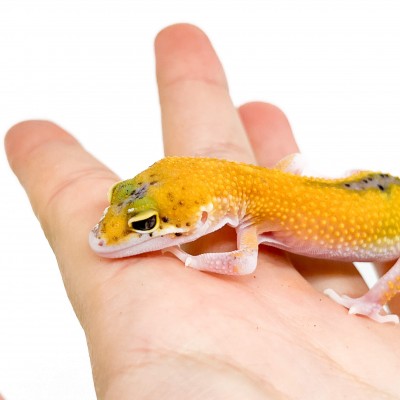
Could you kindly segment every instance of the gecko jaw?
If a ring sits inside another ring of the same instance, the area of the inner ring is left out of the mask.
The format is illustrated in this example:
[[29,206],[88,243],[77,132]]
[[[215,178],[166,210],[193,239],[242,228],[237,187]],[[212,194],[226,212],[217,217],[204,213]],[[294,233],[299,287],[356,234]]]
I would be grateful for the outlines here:
[[161,248],[157,245],[159,240],[159,239],[165,239],[161,237],[155,239],[150,237],[143,239],[139,242],[133,242],[129,240],[124,243],[120,244],[112,245],[107,245],[105,240],[97,236],[95,230],[92,230],[89,234],[89,244],[92,250],[97,254],[103,257],[108,258],[120,258],[138,254],[150,251],[155,251]]
[[226,224],[236,227],[238,223],[237,219],[228,218],[224,218],[216,224],[212,224],[210,220],[205,223],[201,223],[199,228],[192,234],[172,238],[167,236],[149,237],[140,239],[140,241],[134,240],[128,240],[121,244],[113,245],[107,245],[104,239],[98,237],[98,233],[96,229],[92,230],[89,235],[89,244],[93,251],[99,255],[106,258],[120,258],[155,251],[166,249],[173,247],[178,247],[182,244],[192,242],[201,237],[209,233],[211,233],[219,229]]

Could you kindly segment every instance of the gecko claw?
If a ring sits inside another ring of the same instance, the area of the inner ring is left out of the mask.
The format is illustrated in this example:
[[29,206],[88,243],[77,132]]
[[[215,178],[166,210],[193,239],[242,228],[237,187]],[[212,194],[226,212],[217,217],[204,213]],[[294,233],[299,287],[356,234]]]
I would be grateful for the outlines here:
[[192,257],[188,256],[185,261],[185,267],[189,267],[192,261]]
[[366,316],[373,320],[381,323],[392,322],[396,324],[399,323],[399,317],[394,314],[381,315],[380,312],[382,308],[382,305],[378,303],[372,302],[368,300],[363,296],[358,298],[352,298],[345,295],[341,296],[331,289],[327,289],[323,292],[325,294],[337,303],[347,308],[349,314],[353,315],[357,314]]

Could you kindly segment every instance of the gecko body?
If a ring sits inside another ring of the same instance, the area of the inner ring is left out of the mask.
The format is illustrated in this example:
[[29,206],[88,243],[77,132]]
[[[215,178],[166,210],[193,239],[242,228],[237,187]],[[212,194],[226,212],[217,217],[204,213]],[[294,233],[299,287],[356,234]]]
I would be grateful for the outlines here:
[[[296,168],[296,156],[291,156],[270,169],[251,165],[210,158],[166,157],[132,179],[120,182],[112,187],[109,194],[110,204],[99,222],[90,233],[90,245],[94,251],[104,257],[124,257],[157,250],[166,250],[174,254],[188,266],[199,270],[217,273],[242,275],[252,273],[256,268],[259,243],[269,245],[294,253],[319,258],[343,261],[376,261],[397,260],[400,256],[400,179],[389,174],[361,171],[341,179],[326,179],[302,176]],[[351,313],[363,314],[380,322],[399,322],[396,315],[382,315],[381,309],[400,289],[400,262],[396,263],[376,284],[366,295],[356,299],[340,296],[329,288],[326,292],[332,299],[348,308]],[[237,235],[237,250],[229,252],[194,255],[187,254],[180,246],[217,230],[226,225],[236,228]]]

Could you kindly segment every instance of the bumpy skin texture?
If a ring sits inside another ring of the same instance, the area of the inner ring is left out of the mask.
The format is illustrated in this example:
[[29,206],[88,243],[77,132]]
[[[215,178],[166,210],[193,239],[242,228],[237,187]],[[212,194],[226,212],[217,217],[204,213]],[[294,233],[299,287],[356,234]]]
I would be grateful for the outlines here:
[[104,239],[106,245],[114,245],[131,239],[137,235],[128,226],[129,216],[151,208],[157,209],[161,220],[169,221],[159,226],[160,231],[171,225],[190,233],[201,215],[201,208],[213,204],[212,214],[218,218],[228,215],[244,214],[243,219],[259,227],[259,231],[273,231],[284,242],[291,241],[289,247],[308,255],[317,255],[324,252],[329,253],[329,258],[366,260],[383,259],[393,259],[399,253],[400,219],[400,179],[382,173],[360,172],[344,179],[324,179],[299,176],[276,169],[270,169],[222,160],[205,158],[187,158],[169,157],[158,162],[132,179],[121,182],[113,188],[111,204],[98,230],[98,237]]
[[[400,179],[387,174],[370,172],[359,172],[342,179],[327,179],[308,177],[288,172],[291,168],[290,162],[279,163],[276,168],[269,169],[241,163],[209,158],[169,157],[158,162],[134,178],[115,184],[110,193],[110,205],[100,223],[93,229],[90,241],[93,249],[106,257],[122,257],[160,249],[167,249],[188,265],[201,270],[227,274],[247,274],[253,272],[256,266],[258,244],[263,243],[302,255],[342,261],[384,261],[396,259],[400,256]],[[398,320],[394,315],[383,320],[379,313],[381,306],[391,299],[400,289],[400,274],[397,267],[392,269],[390,277],[380,282],[380,286],[361,307],[329,290],[327,294],[353,312],[365,314],[382,322]],[[238,251],[217,254],[209,253],[193,256],[186,253],[177,246],[194,240],[220,228],[226,224],[234,225],[238,234]],[[141,217],[143,212],[143,221],[148,221],[145,229],[139,231],[131,226],[131,221]]]

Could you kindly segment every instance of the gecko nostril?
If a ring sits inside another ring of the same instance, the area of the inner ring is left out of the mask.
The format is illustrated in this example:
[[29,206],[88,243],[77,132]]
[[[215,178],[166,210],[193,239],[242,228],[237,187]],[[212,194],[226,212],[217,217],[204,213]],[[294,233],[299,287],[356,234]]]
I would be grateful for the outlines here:
[[202,212],[202,213],[201,221],[204,225],[208,219],[208,213],[205,211]]

